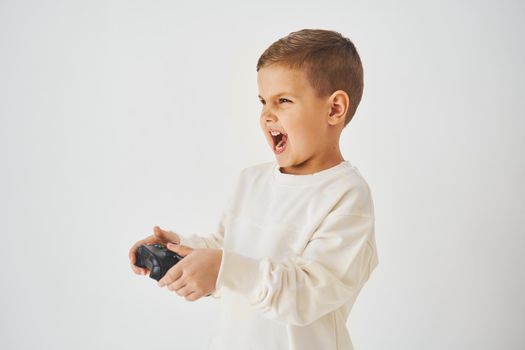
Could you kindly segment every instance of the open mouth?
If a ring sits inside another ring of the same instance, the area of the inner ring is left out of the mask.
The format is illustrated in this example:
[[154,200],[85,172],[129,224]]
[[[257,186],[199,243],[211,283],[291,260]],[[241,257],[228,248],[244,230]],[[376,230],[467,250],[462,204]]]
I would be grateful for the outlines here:
[[273,140],[273,148],[274,152],[278,154],[283,152],[286,146],[288,137],[287,135],[277,131],[270,131],[270,134]]

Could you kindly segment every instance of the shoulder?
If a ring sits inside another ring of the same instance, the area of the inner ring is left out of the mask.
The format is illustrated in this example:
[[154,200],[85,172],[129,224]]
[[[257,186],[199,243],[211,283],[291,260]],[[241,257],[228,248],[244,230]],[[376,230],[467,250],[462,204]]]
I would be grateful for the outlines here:
[[271,175],[272,172],[276,163],[275,161],[269,161],[255,164],[242,168],[239,173],[239,181],[247,182],[251,182],[266,176]]
[[329,187],[333,191],[338,193],[337,202],[333,209],[335,211],[342,215],[356,215],[374,217],[374,206],[371,188],[357,167],[350,165],[340,174],[342,175],[333,180]]
[[274,166],[277,163],[274,161],[268,161],[266,162],[258,163],[245,167],[241,169],[241,173],[249,176],[250,175],[258,174],[259,173],[263,173],[272,170]]

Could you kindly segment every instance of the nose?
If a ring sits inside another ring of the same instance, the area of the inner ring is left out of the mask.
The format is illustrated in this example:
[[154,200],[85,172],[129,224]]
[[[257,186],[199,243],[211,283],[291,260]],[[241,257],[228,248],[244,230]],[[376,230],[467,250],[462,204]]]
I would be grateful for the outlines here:
[[267,122],[275,122],[277,119],[277,117],[272,111],[268,110],[264,110],[262,113],[262,119]]

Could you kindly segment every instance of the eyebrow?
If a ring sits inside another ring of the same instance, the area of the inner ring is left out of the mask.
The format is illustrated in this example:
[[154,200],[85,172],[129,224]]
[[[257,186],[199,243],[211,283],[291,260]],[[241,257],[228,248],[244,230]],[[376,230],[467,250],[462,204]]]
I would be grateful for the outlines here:
[[[271,97],[276,97],[284,95],[293,96],[291,97],[296,97],[296,96],[290,93],[286,92],[283,92],[276,94],[273,96]],[[258,97],[262,99],[262,98],[259,94]]]

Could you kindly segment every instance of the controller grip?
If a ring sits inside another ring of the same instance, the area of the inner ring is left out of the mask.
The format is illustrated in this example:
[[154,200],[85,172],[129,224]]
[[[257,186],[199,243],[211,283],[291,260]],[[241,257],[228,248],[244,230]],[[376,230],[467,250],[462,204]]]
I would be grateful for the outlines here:
[[145,268],[150,271],[149,277],[158,281],[165,275],[170,268],[180,261],[183,257],[169,250],[162,244],[156,244],[146,245],[148,244],[139,246],[136,252],[136,260],[135,265],[139,267]]

